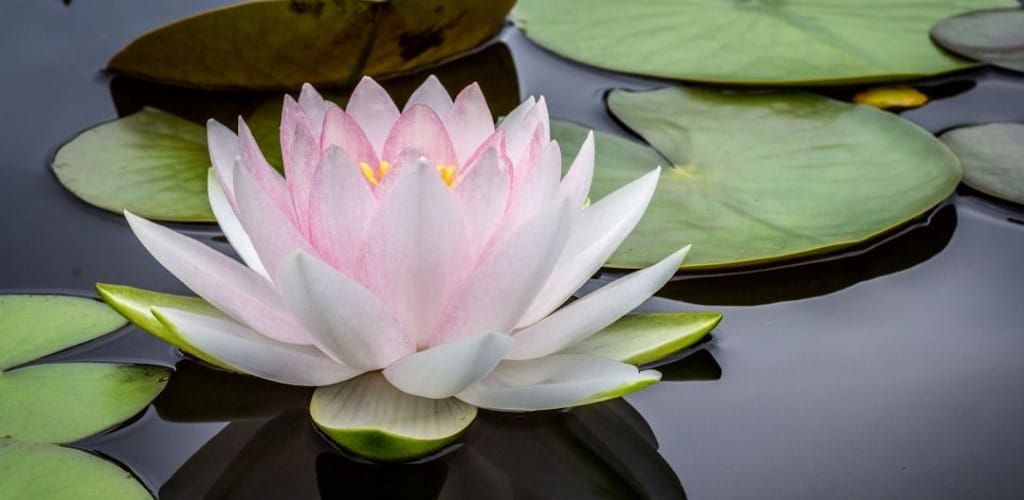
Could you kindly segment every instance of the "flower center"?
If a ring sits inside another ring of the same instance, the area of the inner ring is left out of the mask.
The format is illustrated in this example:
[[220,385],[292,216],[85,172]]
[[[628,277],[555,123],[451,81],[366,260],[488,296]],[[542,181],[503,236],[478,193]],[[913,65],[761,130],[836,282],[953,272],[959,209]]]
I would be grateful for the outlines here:
[[[388,161],[380,161],[377,170],[373,169],[367,162],[360,162],[359,165],[364,176],[373,186],[377,186],[383,179],[391,167]],[[436,169],[441,178],[449,188],[454,181],[455,165],[437,165]]]

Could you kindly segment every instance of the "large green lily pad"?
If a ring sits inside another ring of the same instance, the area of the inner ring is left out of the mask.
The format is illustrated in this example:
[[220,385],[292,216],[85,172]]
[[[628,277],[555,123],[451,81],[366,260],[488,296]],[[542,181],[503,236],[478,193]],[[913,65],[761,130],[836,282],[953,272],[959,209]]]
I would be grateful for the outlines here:
[[175,22],[145,35],[131,43],[112,58],[108,66],[110,70],[134,76],[187,86],[236,89],[296,89],[303,83],[339,86],[350,84],[364,74],[379,76],[405,72],[446,59],[477,46],[500,29],[514,1],[478,2],[471,0],[394,0],[378,1],[356,0],[331,1],[257,0],[207,12]]
[[963,180],[965,184],[986,194],[1017,203],[1024,204],[1024,123],[992,123],[983,125],[958,128],[942,134],[939,138],[947,144],[960,159],[964,172]]
[[932,36],[936,42],[945,48],[960,55],[1007,69],[1024,72],[1024,10],[1018,7],[1009,9],[996,9],[971,12],[946,19],[938,23],[932,30]]
[[158,220],[211,222],[215,220],[206,197],[207,172],[210,165],[206,144],[206,132],[203,127],[162,111],[146,108],[132,115],[88,129],[58,150],[53,162],[53,170],[62,184],[78,197],[95,206],[118,213],[127,209],[140,216]]
[[931,43],[928,33],[933,24],[946,17],[971,10],[1017,5],[1013,0],[819,0],[799,2],[780,0],[647,0],[642,2],[617,0],[520,0],[513,13],[517,25],[534,41],[566,57],[611,70],[677,79],[742,84],[829,84],[904,79],[949,72],[967,67],[972,63],[943,51]]
[[26,443],[7,438],[0,438],[0,494],[0,498],[15,500],[139,500],[152,498],[148,491],[134,479],[131,474],[115,465],[89,453],[47,444]]
[[[662,160],[653,149],[602,133],[597,139],[597,165],[590,197],[595,200],[660,164],[665,166],[655,196],[638,226],[608,262],[608,267],[637,268],[650,265],[684,245],[694,245],[683,267],[689,269],[720,268],[761,263],[826,252],[867,240],[920,215],[951,194],[962,174],[956,158],[930,134],[893,114],[802,92],[768,93],[742,93],[684,88],[668,88],[649,92],[612,91],[607,102],[613,114],[665,155]],[[557,123],[552,128],[567,155],[576,151],[584,136],[583,128]]]
[[55,295],[0,295],[0,371],[99,337],[123,326],[127,322],[110,308],[95,300],[79,297]]

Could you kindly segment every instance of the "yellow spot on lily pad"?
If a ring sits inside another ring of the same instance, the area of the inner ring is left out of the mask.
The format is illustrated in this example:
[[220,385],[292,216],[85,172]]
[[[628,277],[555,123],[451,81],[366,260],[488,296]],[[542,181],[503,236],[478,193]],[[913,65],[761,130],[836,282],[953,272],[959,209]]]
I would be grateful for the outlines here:
[[912,108],[921,106],[929,101],[928,96],[915,88],[904,86],[885,86],[881,87],[875,87],[862,91],[854,96],[853,102],[867,105],[882,109],[903,108]]

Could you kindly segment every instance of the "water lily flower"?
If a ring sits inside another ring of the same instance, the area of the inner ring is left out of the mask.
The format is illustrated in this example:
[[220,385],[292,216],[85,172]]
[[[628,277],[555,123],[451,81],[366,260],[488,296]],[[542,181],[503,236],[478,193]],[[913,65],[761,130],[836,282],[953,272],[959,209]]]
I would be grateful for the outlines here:
[[[639,221],[656,188],[658,168],[591,204],[588,199],[595,154],[593,135],[589,135],[563,178],[560,145],[551,140],[546,100],[529,98],[496,125],[478,85],[467,86],[454,99],[432,76],[414,92],[401,111],[379,84],[365,77],[353,91],[345,109],[323,99],[310,85],[304,86],[297,101],[286,96],[280,130],[284,177],[267,162],[245,122],[239,119],[237,133],[212,120],[207,127],[212,168],[208,184],[209,200],[219,225],[245,265],[185,236],[126,212],[130,226],[144,246],[168,270],[222,314],[208,314],[170,307],[153,307],[151,313],[193,347],[233,369],[285,384],[328,387],[364,374],[358,398],[409,396],[495,410],[528,411],[569,407],[614,398],[658,381],[660,374],[611,359],[565,351],[624,316],[659,289],[677,270],[688,249],[681,249],[653,265],[619,279],[564,306],[567,300],[599,269]],[[354,404],[352,387],[316,404]]]

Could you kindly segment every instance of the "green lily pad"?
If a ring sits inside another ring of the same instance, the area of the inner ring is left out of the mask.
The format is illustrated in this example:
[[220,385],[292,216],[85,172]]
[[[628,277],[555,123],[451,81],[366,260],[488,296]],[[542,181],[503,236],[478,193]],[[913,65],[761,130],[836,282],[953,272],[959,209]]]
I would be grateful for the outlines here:
[[[893,114],[802,92],[766,93],[742,93],[686,88],[668,88],[649,92],[612,91],[607,102],[613,114],[665,155],[662,161],[653,149],[606,134],[598,134],[595,175],[590,196],[595,200],[660,164],[665,166],[656,193],[641,222],[606,265],[616,268],[642,268],[687,244],[694,244],[683,269],[704,269],[756,264],[827,252],[868,240],[920,215],[951,194],[962,175],[957,159],[932,135]],[[568,156],[584,140],[584,128],[557,123],[551,128]]]
[[310,403],[310,413],[315,424],[339,445],[363,457],[381,461],[399,461],[415,459],[430,454],[455,441],[476,418],[477,409],[454,398],[440,399],[428,399],[403,393],[391,385],[380,372],[371,372],[338,384],[317,389]]
[[296,89],[303,83],[338,86],[349,84],[364,74],[379,76],[405,72],[438,62],[475,47],[489,38],[503,26],[505,17],[514,2],[510,0],[482,3],[469,0],[308,1],[276,0],[258,0],[210,11],[172,23],[147,34],[128,45],[111,59],[107,69],[130,75],[179,85],[234,89]]
[[667,313],[651,313],[626,316],[601,331],[563,351],[562,354],[589,354],[638,365],[651,363],[692,345],[699,341],[721,321],[723,314],[711,312],[671,312]]
[[24,443],[11,439],[0,438],[0,494],[0,498],[16,500],[138,500],[152,498],[148,491],[128,472],[111,463],[89,453],[47,444]]
[[0,371],[99,337],[123,326],[126,322],[110,308],[95,300],[79,297],[52,295],[0,295]]
[[963,181],[970,187],[989,195],[1024,205],[1024,123],[992,123],[983,125],[958,128],[942,134],[939,138],[947,144],[960,159],[964,172]]
[[616,0],[520,0],[513,11],[515,22],[533,41],[566,57],[611,70],[675,79],[742,84],[831,84],[912,78],[949,72],[971,66],[970,62],[942,51],[930,42],[928,32],[934,23],[949,16],[971,10],[1017,5],[1013,0],[874,0],[855,2],[844,0],[820,0],[801,2],[774,0],[731,1],[713,0],[650,0],[639,2]]
[[944,20],[935,25],[931,33],[934,40],[943,47],[962,56],[1014,71],[1024,72],[1024,9],[1015,8],[984,10],[962,14]]
[[164,341],[177,347],[187,353],[215,366],[232,371],[237,370],[192,345],[174,331],[168,328],[152,314],[152,307],[163,307],[205,315],[223,317],[222,313],[199,297],[168,294],[119,285],[97,283],[96,288],[101,298],[118,312],[137,326]]
[[57,150],[53,163],[53,169],[60,182],[75,195],[94,206],[119,213],[126,209],[138,215],[155,220],[211,222],[215,220],[207,200],[206,191],[207,174],[210,164],[206,143],[206,132],[203,127],[159,110],[145,108],[135,114],[90,128]]
[[142,410],[161,392],[169,377],[169,371],[164,368],[103,363],[57,363],[31,366],[0,373],[0,436],[10,436],[23,441],[59,443],[71,442],[100,432],[128,419]]

